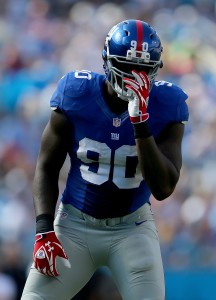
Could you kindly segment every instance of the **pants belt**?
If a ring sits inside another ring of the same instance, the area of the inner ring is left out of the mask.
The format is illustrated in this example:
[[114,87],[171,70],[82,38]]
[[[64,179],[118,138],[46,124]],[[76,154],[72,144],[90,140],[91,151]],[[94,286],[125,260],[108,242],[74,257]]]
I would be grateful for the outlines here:
[[102,226],[114,226],[122,223],[131,224],[132,222],[146,220],[154,220],[152,211],[151,210],[149,203],[145,203],[145,204],[135,211],[131,213],[121,217],[108,218],[98,219],[91,216],[85,213],[84,213],[70,204],[65,204],[61,203],[60,205],[60,209],[62,209],[66,211],[75,215],[81,219],[85,220],[95,225]]

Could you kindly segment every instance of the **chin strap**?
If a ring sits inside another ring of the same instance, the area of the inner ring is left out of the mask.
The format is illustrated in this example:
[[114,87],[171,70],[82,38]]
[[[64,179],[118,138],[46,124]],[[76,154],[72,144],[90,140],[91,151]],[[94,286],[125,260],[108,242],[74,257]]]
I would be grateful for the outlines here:
[[114,90],[116,91],[117,95],[120,99],[128,102],[129,101],[128,98],[129,96],[126,91],[122,90],[118,84],[117,83],[116,81],[114,84]]

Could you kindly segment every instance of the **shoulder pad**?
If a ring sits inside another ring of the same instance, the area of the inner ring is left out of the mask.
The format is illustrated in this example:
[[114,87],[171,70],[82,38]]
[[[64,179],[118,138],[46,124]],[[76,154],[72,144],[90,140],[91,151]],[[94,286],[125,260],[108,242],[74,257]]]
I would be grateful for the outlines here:
[[164,81],[155,81],[155,82],[149,96],[149,107],[154,114],[158,116],[160,115],[160,118],[164,118],[169,119],[174,122],[185,122],[188,120],[189,116],[188,108],[186,102],[188,96],[181,88],[174,84],[170,82]]
[[179,102],[187,100],[188,96],[181,88],[174,84],[170,82],[166,81],[155,81],[152,90],[154,97],[158,98],[159,101],[166,102],[170,105],[177,105]]

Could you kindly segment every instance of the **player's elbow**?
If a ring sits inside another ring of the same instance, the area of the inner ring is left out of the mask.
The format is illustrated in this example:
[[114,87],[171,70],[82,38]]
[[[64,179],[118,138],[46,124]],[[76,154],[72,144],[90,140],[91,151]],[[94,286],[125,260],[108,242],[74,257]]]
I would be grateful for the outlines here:
[[155,199],[159,201],[165,200],[167,198],[174,192],[172,191],[162,191],[158,192],[152,193]]
[[179,172],[174,172],[176,173],[172,173],[172,177],[169,173],[167,176],[165,174],[162,178],[160,175],[160,178],[158,180],[154,178],[155,179],[147,181],[147,183],[150,188],[152,194],[156,200],[160,201],[164,200],[170,196],[174,191],[177,183],[179,179]]
[[175,186],[175,185],[173,186],[168,186],[164,188],[165,187],[158,189],[154,190],[152,193],[155,199],[159,201],[165,200],[167,198],[174,192]]

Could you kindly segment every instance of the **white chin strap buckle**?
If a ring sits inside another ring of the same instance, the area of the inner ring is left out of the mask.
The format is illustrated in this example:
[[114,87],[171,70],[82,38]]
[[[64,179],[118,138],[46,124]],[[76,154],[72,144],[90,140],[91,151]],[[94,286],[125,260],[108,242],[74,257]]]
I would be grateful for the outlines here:
[[121,89],[119,85],[115,82],[114,87],[115,92],[116,90],[117,95],[121,100],[128,101],[128,96],[126,92],[127,91],[123,91],[125,90]]

